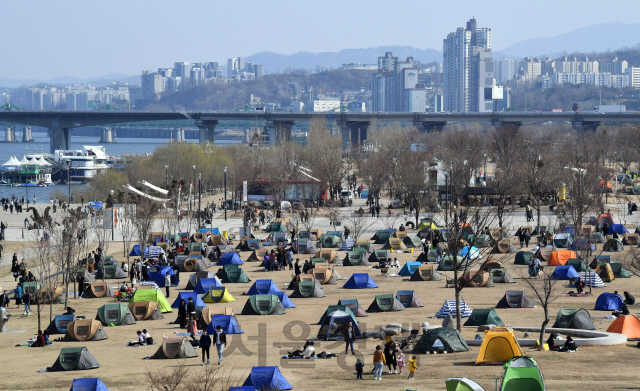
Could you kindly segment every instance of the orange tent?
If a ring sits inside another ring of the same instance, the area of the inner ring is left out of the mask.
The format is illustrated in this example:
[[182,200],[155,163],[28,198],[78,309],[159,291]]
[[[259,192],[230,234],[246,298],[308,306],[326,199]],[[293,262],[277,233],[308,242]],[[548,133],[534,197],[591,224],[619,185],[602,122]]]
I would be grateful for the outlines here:
[[612,188],[611,182],[602,180],[598,182],[598,187],[605,188],[611,190]]
[[607,332],[619,333],[627,336],[627,338],[640,338],[640,321],[637,317],[630,315],[621,315],[611,324],[607,330]]
[[551,256],[548,262],[548,265],[552,265],[556,266],[561,265],[565,265],[569,259],[578,258],[576,252],[569,250],[558,250],[553,252],[552,252]]

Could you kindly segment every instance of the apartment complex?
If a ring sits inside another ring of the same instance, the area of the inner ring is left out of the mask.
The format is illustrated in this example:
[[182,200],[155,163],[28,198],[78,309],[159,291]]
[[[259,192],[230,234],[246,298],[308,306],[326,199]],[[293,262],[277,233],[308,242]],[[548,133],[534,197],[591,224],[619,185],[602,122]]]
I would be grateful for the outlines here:
[[419,83],[419,70],[416,63],[412,57],[408,57],[406,61],[399,61],[391,52],[387,52],[385,55],[378,58],[378,72],[372,76],[372,111],[377,112],[426,112],[426,106],[427,92],[424,83]]
[[109,87],[99,88],[94,87],[88,84],[76,84],[60,88],[54,87],[28,88],[26,95],[26,104],[29,109],[36,110],[53,110],[57,109],[68,110],[89,110],[104,106],[108,104],[125,108],[129,108],[131,100],[130,94],[130,90],[127,83],[116,83]]

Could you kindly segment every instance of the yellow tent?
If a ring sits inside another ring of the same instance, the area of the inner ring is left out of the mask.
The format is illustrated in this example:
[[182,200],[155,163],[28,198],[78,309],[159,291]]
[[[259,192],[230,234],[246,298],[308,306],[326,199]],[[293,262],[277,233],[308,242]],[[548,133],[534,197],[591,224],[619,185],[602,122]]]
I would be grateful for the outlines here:
[[496,327],[491,330],[487,331],[478,355],[475,365],[501,365],[513,358],[513,357],[524,356],[524,354],[512,331],[502,327]]
[[398,238],[389,238],[387,242],[382,248],[383,249],[404,250],[406,249],[406,246],[402,240]]
[[225,287],[212,287],[202,298],[203,302],[208,303],[226,303],[235,302],[236,300],[228,291]]
[[600,263],[596,268],[596,269],[595,273],[601,278],[603,282],[610,282],[614,280],[615,276],[609,263]]
[[426,222],[422,222],[418,225],[418,229],[420,230],[424,229],[429,230],[438,230],[438,228],[435,223],[428,221],[424,221]]

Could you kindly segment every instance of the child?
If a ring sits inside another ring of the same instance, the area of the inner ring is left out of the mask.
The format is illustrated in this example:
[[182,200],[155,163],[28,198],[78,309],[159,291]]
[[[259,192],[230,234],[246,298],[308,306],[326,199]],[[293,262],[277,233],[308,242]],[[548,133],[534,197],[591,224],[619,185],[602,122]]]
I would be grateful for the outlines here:
[[402,374],[403,372],[403,368],[405,365],[405,357],[402,349],[398,349],[396,354],[397,356],[397,361],[399,369],[399,373]]
[[414,356],[409,361],[409,368],[410,374],[409,372],[408,380],[414,380],[415,371],[418,367],[416,362],[417,358],[418,357]]
[[357,362],[355,367],[356,369],[357,379],[362,379],[363,368],[364,366],[361,360],[362,359],[357,359]]

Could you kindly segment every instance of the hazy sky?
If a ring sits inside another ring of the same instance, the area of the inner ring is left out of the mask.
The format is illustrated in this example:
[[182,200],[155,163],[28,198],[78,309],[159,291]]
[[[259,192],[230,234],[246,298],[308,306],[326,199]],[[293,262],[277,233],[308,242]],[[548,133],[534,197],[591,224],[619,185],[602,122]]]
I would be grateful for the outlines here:
[[141,70],[173,66],[173,61],[220,61],[226,66],[227,57],[246,56],[262,51],[270,51],[287,54],[299,51],[317,52],[390,45],[404,45],[442,50],[442,39],[475,15],[480,27],[492,27],[494,50],[499,50],[524,39],[552,36],[598,23],[609,22],[635,23],[640,10],[640,0],[620,0],[609,4],[600,0],[538,0],[534,2],[507,0],[474,1],[469,0],[453,1],[408,0],[386,1],[376,0],[218,1],[117,0],[103,1],[18,1],[0,0],[0,78],[51,78],[59,76],[89,77],[117,73],[132,75],[139,74]]

